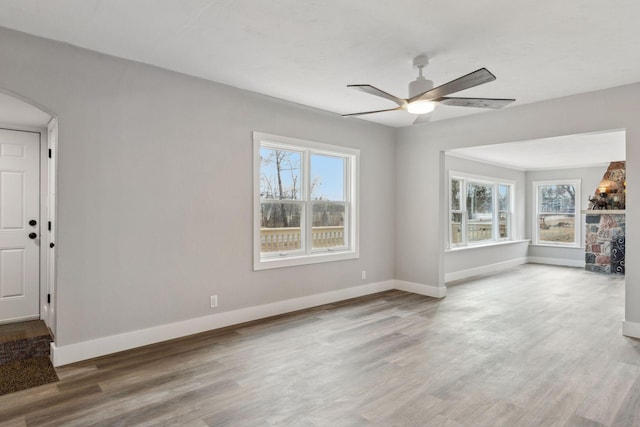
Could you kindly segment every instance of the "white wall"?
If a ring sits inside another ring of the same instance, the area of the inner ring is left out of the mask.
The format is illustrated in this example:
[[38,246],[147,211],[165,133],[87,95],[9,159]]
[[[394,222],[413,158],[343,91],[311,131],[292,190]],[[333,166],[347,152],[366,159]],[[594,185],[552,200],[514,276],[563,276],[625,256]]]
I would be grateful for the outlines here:
[[[62,346],[212,314],[208,296],[218,294],[220,313],[394,278],[395,207],[392,202],[395,190],[395,150],[393,129],[359,120],[343,119],[339,116],[229,87],[0,28],[0,87],[43,106],[59,118],[57,344]],[[253,130],[361,149],[361,220],[360,259],[259,272],[252,272],[252,134]],[[361,270],[367,270],[367,280],[361,280]]]
[[[473,247],[459,248],[445,251],[444,261],[445,277],[445,282],[501,269],[507,266],[526,262],[528,242],[520,242],[488,247]],[[513,220],[515,224],[514,240],[521,240],[525,238],[525,224],[526,220],[525,199],[526,189],[525,172],[509,168],[501,167],[445,154],[445,176],[449,177],[449,172],[453,171],[494,178],[499,178],[515,182],[514,205],[514,213]],[[443,204],[443,215],[448,216],[448,194],[445,194]]]
[[[432,202],[433,196],[426,188],[443,187],[444,173],[443,151],[450,149],[527,140],[599,131],[626,129],[627,180],[628,188],[640,188],[640,176],[634,169],[640,162],[640,122],[637,117],[640,110],[640,83],[601,91],[582,94],[494,111],[487,111],[462,118],[440,121],[399,129],[397,133],[397,223],[396,279],[437,286],[444,286],[444,244],[445,220],[441,208]],[[640,259],[640,250],[637,246],[640,233],[636,218],[640,213],[640,198],[630,190],[627,202],[627,225],[626,311],[627,333],[633,329],[640,335],[640,269],[634,259]],[[431,224],[441,224],[437,228]]]
[[[586,210],[589,204],[588,198],[593,196],[594,192],[607,169],[608,164],[598,167],[578,168],[555,170],[527,171],[526,176],[526,202],[527,216],[526,233],[528,240],[533,238],[535,202],[534,200],[533,181],[576,179],[581,180],[581,193],[579,210]],[[548,263],[554,263],[560,265],[577,266],[584,267],[584,255],[585,215],[580,213],[581,223],[581,243],[579,248],[571,248],[553,247],[542,245],[531,245],[529,249],[529,256],[533,262]]]

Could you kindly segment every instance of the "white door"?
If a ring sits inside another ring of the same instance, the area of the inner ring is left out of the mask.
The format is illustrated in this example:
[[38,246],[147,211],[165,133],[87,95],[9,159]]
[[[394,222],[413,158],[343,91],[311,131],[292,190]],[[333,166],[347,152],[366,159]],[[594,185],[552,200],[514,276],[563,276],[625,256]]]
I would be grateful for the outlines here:
[[39,205],[39,171],[40,133],[0,129],[0,323],[30,319],[39,317],[39,244],[40,240]]

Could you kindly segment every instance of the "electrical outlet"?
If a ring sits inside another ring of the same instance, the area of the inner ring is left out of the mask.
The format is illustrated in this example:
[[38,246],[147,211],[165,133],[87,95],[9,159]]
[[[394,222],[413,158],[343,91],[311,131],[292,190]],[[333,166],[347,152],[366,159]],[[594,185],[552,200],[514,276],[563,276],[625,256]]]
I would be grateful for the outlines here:
[[217,295],[214,295],[210,296],[210,307],[213,308],[217,307],[218,305],[218,297]]
[[366,280],[366,270],[363,270],[361,276],[362,280]]

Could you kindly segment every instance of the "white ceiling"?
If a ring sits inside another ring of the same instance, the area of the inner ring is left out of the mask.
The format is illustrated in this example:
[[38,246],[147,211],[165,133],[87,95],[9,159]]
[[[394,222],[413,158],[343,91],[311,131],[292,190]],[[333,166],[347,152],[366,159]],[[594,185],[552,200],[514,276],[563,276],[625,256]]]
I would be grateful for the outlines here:
[[[640,3],[636,0],[566,0],[553,2],[536,0],[459,0],[452,2],[429,0],[270,0],[0,0],[0,25],[94,50],[154,65],[336,113],[346,113],[395,107],[390,101],[348,89],[345,85],[368,83],[400,97],[407,97],[407,84],[417,76],[410,63],[416,54],[425,53],[432,58],[425,75],[439,85],[484,66],[497,76],[497,81],[458,93],[462,96],[517,98],[516,105],[611,87],[640,81],[640,24]],[[366,119],[392,126],[407,126],[415,117],[401,111],[371,115]],[[439,106],[432,118],[438,120],[485,111],[473,108]]]
[[620,131],[565,136],[534,140],[450,150],[448,154],[486,163],[528,171],[550,169],[561,169],[605,165],[613,161],[621,161],[626,159],[625,146],[625,131]]

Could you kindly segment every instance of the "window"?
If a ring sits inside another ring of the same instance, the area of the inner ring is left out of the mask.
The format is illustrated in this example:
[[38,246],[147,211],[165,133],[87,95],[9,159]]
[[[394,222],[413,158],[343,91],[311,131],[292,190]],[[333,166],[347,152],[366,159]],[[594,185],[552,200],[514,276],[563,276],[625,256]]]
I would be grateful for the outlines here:
[[457,173],[450,173],[450,198],[449,209],[450,213],[449,246],[451,248],[496,242],[506,240],[512,240],[513,232],[512,217],[513,205],[512,196],[515,184],[513,182],[483,177],[478,177]]
[[580,234],[580,215],[576,211],[576,201],[580,199],[580,180],[564,180],[562,181],[539,181],[533,183],[534,204],[535,208],[534,217],[535,217],[533,234],[535,244],[579,247],[581,243]]
[[358,150],[254,132],[254,270],[357,258],[357,170],[359,158]]

